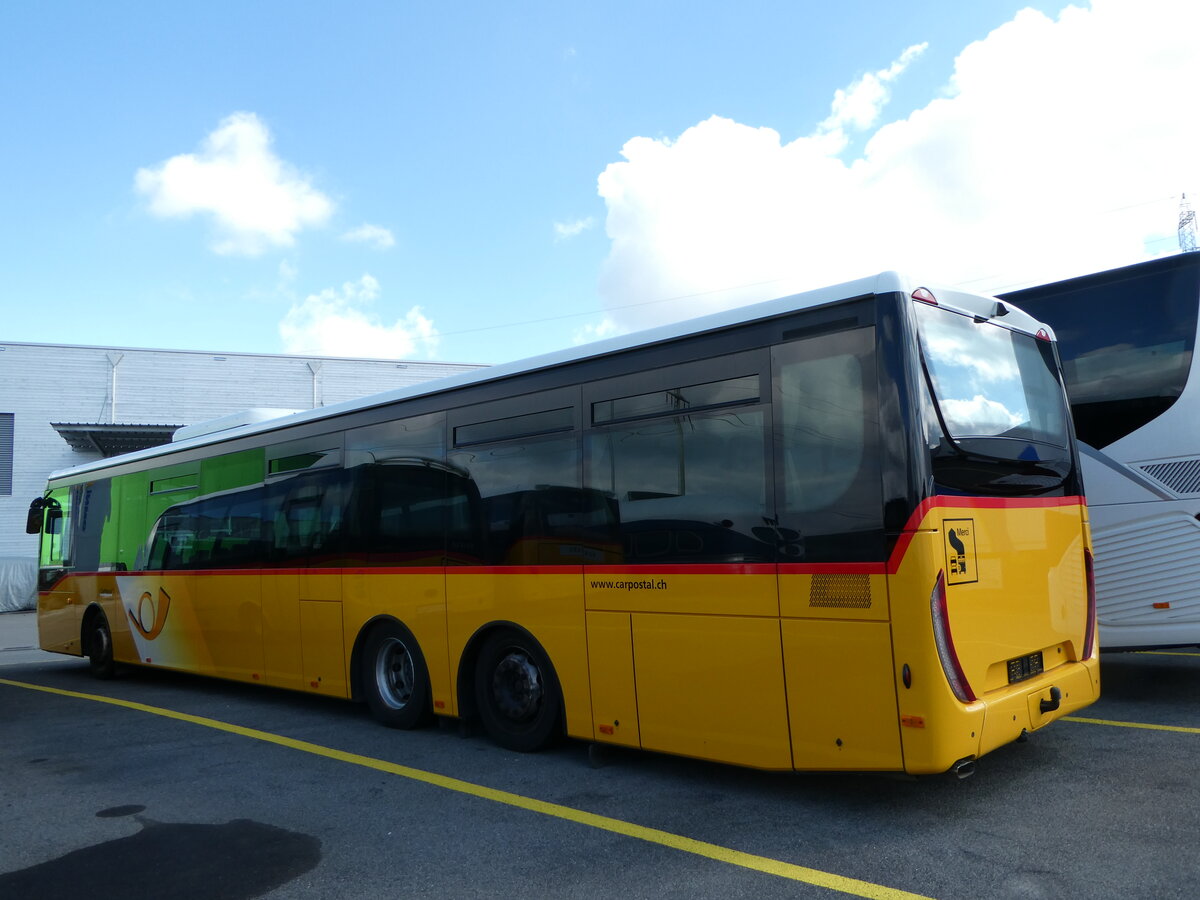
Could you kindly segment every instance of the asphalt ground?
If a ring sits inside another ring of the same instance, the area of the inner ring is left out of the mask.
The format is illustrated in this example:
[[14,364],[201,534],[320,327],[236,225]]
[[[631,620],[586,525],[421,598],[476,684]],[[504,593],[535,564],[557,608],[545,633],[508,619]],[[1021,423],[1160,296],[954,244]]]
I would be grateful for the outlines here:
[[1161,898],[1198,896],[1200,877],[1195,841],[1200,832],[1200,650],[1104,656],[1101,702],[982,759],[971,779],[765,773],[646,753],[616,750],[595,761],[584,743],[570,742],[538,755],[515,754],[449,726],[402,733],[380,727],[356,704],[163,672],[127,669],[114,681],[93,681],[84,662],[15,646],[13,614],[0,615],[0,898],[175,898],[540,897],[712,897]]

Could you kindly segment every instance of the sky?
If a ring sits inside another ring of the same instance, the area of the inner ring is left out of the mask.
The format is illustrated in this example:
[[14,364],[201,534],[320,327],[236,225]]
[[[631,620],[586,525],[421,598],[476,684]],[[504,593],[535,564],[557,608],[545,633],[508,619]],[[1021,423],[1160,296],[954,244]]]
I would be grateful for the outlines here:
[[1192,0],[1103,0],[1023,4],[1004,0],[881,2],[541,2],[171,3],[8,0],[0,21],[0,341],[499,363],[896,268],[925,281],[989,294],[1175,253],[1181,196],[1200,201],[1200,4]]

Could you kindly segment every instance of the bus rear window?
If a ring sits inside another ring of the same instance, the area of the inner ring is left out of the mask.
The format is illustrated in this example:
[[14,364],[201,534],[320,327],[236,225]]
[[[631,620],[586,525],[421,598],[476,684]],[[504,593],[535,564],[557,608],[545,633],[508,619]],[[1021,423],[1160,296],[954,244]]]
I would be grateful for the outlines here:
[[[1067,449],[1070,440],[1069,423],[1063,388],[1058,378],[1051,344],[987,321],[981,322],[944,308],[915,303],[922,353],[941,421],[954,442],[972,439],[1006,439],[1026,445],[1031,442]],[[994,442],[990,442],[995,455],[1007,456]],[[1014,457],[1024,453],[1013,445]]]

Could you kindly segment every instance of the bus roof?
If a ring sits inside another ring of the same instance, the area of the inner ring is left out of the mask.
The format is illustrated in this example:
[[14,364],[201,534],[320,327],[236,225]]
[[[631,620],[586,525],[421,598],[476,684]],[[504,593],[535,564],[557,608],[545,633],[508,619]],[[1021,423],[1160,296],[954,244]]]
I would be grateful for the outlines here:
[[497,381],[541,370],[733,327],[847,299],[897,291],[909,292],[921,286],[952,296],[955,305],[973,312],[982,311],[982,305],[970,302],[977,296],[913,280],[895,271],[886,271],[876,275],[745,306],[528,358],[457,374],[344,402],[266,420],[213,431],[143,450],[93,461],[51,473],[50,480],[76,476],[132,462],[166,456],[179,452],[386,405],[404,400],[446,392],[477,384]]

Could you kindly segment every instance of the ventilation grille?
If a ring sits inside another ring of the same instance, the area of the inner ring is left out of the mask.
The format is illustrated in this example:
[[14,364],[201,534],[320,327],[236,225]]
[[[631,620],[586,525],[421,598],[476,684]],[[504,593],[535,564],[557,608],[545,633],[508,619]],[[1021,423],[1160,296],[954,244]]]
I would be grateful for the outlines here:
[[1140,467],[1142,471],[1174,492],[1181,494],[1200,493],[1200,459],[1191,459],[1166,463],[1158,463],[1145,465]]
[[14,449],[14,413],[0,413],[0,495],[12,495],[12,488]]
[[870,576],[846,574],[824,575],[819,574],[812,577],[809,607],[867,609],[872,606]]

